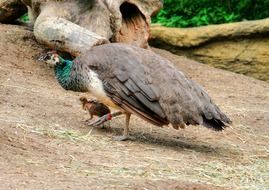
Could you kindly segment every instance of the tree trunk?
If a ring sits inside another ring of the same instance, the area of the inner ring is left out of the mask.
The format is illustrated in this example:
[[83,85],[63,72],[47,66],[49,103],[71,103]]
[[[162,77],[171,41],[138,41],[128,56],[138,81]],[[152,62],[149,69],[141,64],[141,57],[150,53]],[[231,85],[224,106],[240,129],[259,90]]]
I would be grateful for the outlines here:
[[[148,47],[149,30],[151,15],[158,11],[162,6],[162,0],[156,0],[90,0],[28,0],[4,0],[6,6],[2,5],[2,10],[6,10],[7,6],[12,7],[12,2],[17,2],[18,4],[16,8],[8,9],[13,18],[17,18],[17,11],[26,5],[32,22],[34,25],[34,33],[37,40],[51,48],[68,52],[73,55],[77,55],[83,51],[90,49],[93,46],[111,42],[118,42],[132,44],[144,48]],[[8,14],[3,12],[3,17],[6,16],[0,22],[6,22]]]
[[67,52],[75,56],[79,55],[80,53],[89,49],[93,46],[102,44],[110,42],[105,38],[100,36],[95,33],[90,31],[62,18],[52,17],[46,17],[41,20],[43,21],[37,20],[34,28],[34,34],[39,42],[44,44],[51,48]]

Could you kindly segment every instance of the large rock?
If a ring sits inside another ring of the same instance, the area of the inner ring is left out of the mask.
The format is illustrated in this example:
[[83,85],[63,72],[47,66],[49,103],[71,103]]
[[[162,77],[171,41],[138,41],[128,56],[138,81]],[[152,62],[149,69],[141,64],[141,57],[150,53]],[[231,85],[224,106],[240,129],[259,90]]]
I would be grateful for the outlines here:
[[15,20],[28,10],[28,13],[30,21],[29,25],[33,25],[34,35],[38,42],[43,44],[52,49],[67,52],[75,56],[86,50],[91,49],[93,46],[111,42],[116,42],[127,43],[144,48],[148,48],[148,42],[151,20],[151,16],[160,10],[163,4],[162,0],[81,0],[0,0],[0,23],[9,23]]
[[262,19],[264,20],[252,21],[247,21],[227,24],[206,26],[197,28],[186,28],[182,29],[178,28],[168,28],[156,25],[153,25],[151,29],[151,44],[155,46],[164,48],[178,54],[186,56],[207,64],[226,69],[239,73],[254,77],[265,81],[269,81],[269,34],[269,19]]

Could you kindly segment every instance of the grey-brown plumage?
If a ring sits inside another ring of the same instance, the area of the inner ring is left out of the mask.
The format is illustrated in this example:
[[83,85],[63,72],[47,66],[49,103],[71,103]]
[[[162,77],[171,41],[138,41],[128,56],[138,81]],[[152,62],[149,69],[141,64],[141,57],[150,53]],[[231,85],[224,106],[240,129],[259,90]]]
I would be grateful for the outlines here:
[[93,117],[94,116],[102,117],[103,116],[110,113],[111,112],[109,108],[107,106],[100,102],[96,100],[87,100],[87,98],[85,97],[81,97],[80,100],[82,104],[82,108],[85,110],[88,110],[90,117],[91,120]]
[[196,125],[201,124],[209,128],[216,130],[221,130],[228,125],[231,121],[213,102],[206,92],[196,83],[187,77],[180,71],[173,67],[171,63],[166,59],[156,54],[152,51],[124,44],[107,44],[94,47],[89,51],[76,58],[73,63],[72,70],[70,76],[77,80],[84,81],[80,88],[84,89],[93,81],[89,75],[89,71],[94,71],[98,76],[102,83],[106,95],[111,99],[113,103],[127,112],[134,114],[150,122],[155,125],[160,126],[166,125],[170,123],[177,129],[189,124]]

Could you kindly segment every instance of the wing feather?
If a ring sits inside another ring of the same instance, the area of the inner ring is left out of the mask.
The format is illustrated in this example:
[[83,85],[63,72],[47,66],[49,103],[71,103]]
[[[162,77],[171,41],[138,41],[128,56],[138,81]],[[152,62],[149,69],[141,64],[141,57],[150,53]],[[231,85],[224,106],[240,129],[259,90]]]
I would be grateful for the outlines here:
[[163,118],[161,117],[151,110],[137,99],[136,96],[129,96],[129,97],[121,91],[117,91],[116,89],[112,90],[111,91],[111,87],[109,83],[105,83],[104,86],[105,91],[106,89],[107,94],[111,99],[114,103],[123,109],[131,113],[133,113],[143,118],[149,122],[157,126],[161,126],[166,125],[169,123],[166,118]]

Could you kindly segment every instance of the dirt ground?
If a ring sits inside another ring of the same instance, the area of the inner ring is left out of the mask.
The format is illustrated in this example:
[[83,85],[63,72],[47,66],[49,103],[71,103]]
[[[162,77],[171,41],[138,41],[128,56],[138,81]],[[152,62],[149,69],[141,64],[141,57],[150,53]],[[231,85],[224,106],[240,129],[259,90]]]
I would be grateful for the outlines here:
[[177,131],[171,128],[159,128],[152,126],[136,117],[131,118],[131,135],[135,137],[134,141],[120,142],[113,141],[112,137],[122,131],[124,121],[122,117],[114,119],[111,123],[111,128],[103,129],[94,129],[86,126],[81,122],[88,118],[88,114],[82,109],[78,99],[82,94],[63,90],[58,84],[54,77],[53,69],[36,61],[36,56],[40,54],[44,49],[35,42],[32,32],[16,26],[0,25],[0,189],[25,189],[29,190],[44,189],[158,189],[194,189],[198,190],[213,189],[269,189],[269,84],[264,82],[233,73],[212,68],[208,66],[187,60],[163,50],[153,49],[159,54],[171,60],[177,67],[203,86],[221,108],[234,122],[233,127],[219,133],[207,129],[201,126],[190,126],[186,129]]

